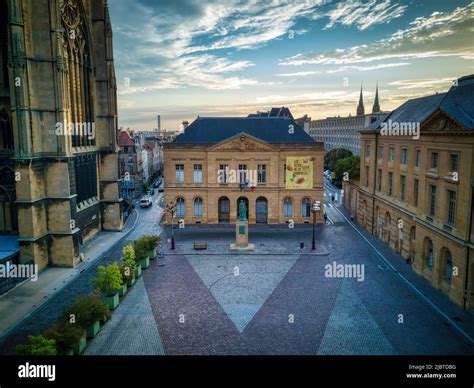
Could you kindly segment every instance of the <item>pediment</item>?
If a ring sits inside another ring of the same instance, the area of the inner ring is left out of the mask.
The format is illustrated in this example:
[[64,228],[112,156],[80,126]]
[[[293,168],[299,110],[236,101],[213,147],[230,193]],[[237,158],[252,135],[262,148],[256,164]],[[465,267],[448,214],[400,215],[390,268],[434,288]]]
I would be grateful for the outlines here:
[[207,150],[212,151],[233,151],[244,152],[249,151],[253,152],[264,151],[276,151],[276,148],[270,144],[245,133],[241,133],[212,146]]
[[452,118],[442,110],[438,109],[426,120],[422,124],[420,128],[421,132],[456,132],[463,131],[461,132],[469,131],[469,129],[464,127],[462,124]]

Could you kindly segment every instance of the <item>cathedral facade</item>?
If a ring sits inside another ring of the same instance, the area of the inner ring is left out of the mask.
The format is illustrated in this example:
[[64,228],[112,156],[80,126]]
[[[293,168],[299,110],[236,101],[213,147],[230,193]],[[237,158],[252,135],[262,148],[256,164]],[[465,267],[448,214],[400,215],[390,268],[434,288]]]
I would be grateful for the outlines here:
[[18,236],[21,262],[34,262],[41,270],[47,266],[72,266],[79,261],[81,244],[100,230],[119,231],[124,226],[118,169],[116,85],[113,59],[112,32],[106,0],[0,0],[0,233]]

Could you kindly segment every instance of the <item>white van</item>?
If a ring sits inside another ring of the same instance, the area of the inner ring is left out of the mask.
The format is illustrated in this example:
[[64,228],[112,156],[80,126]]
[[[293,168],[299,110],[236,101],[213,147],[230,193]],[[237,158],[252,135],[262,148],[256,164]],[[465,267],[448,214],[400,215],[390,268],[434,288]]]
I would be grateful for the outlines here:
[[140,207],[142,208],[146,208],[150,206],[152,206],[152,199],[149,197],[144,197],[146,198],[142,198],[140,202]]

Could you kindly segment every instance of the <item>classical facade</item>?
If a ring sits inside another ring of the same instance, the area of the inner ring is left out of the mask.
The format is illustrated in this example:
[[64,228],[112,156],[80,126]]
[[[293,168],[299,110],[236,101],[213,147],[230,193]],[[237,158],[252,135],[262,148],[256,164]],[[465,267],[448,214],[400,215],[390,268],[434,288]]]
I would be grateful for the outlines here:
[[325,119],[305,121],[305,130],[317,141],[324,142],[325,151],[328,151],[337,148],[342,148],[350,150],[355,155],[360,155],[360,136],[359,131],[378,124],[390,113],[388,112],[381,112],[379,103],[378,86],[377,86],[372,113],[366,114],[363,99],[363,92],[361,88],[357,112],[355,116],[336,117],[329,117]]
[[17,236],[21,250],[20,261],[37,263],[40,269],[50,266],[72,266],[79,261],[81,243],[101,229],[121,231],[123,224],[118,170],[116,89],[112,45],[112,31],[105,0],[0,0],[0,176],[0,233],[10,233]]
[[410,263],[415,271],[429,280],[433,286],[442,290],[456,303],[467,308],[474,308],[474,258],[473,202],[474,162],[473,156],[474,136],[474,76],[461,77],[447,93],[437,94],[408,101],[391,113],[378,128],[361,131],[361,144],[362,148],[357,213],[359,223],[372,233],[387,243]]
[[[221,223],[235,223],[239,204],[242,199],[247,206],[249,223],[269,223],[273,224],[293,222],[298,223],[312,223],[311,205],[315,200],[323,201],[323,172],[324,152],[322,143],[317,143],[308,135],[289,117],[205,118],[201,117],[197,119],[179,136],[171,143],[164,143],[165,204],[172,203],[176,205],[178,219],[183,219],[187,224],[202,223],[214,224]],[[308,187],[300,189],[289,189],[286,183],[286,172],[294,168],[286,166],[289,157],[298,158],[307,163],[312,174],[308,173]],[[317,223],[322,222],[323,214],[317,214]]]

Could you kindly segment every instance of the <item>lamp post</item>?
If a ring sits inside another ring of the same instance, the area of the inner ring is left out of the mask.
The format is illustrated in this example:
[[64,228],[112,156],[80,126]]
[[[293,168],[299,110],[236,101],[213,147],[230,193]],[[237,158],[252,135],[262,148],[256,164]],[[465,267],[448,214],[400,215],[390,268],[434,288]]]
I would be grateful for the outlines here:
[[172,235],[171,236],[171,250],[174,250],[175,248],[174,229],[174,223],[173,223],[175,212],[176,214],[176,204],[175,204],[172,202],[170,202],[166,207],[167,213],[168,211],[171,215],[171,231]]
[[313,216],[313,224],[312,243],[312,250],[314,250],[316,249],[315,244],[315,231],[316,217],[316,213],[319,212],[320,212],[320,201],[314,201],[312,205],[311,212],[312,210]]

